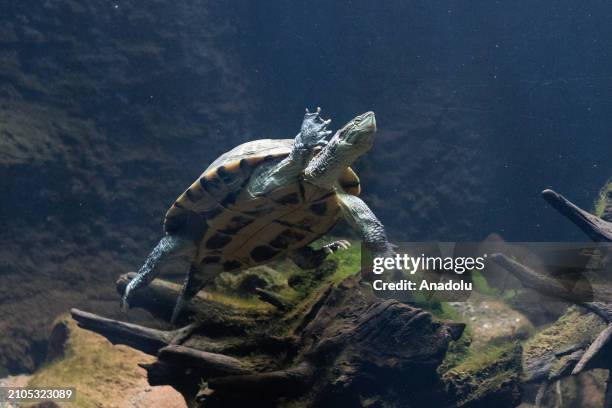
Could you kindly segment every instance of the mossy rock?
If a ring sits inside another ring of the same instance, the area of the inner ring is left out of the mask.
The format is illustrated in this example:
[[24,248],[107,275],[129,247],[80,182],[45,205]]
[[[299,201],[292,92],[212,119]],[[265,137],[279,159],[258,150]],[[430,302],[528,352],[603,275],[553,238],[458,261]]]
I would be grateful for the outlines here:
[[593,313],[586,312],[577,307],[573,306],[558,320],[535,335],[525,342],[523,349],[522,363],[525,370],[525,381],[554,378],[558,374],[555,369],[563,366],[563,357],[557,357],[556,353],[569,348],[589,345],[606,326],[602,319]]
[[513,407],[519,404],[521,399],[520,386],[521,360],[521,346],[515,342],[492,346],[487,349],[476,352],[470,352],[467,357],[457,365],[445,372],[442,377],[449,395],[456,402],[457,407],[482,408],[494,406],[498,408]]
[[68,403],[57,403],[62,407],[105,407],[130,405],[130,399],[139,399],[146,406],[148,397],[162,399],[161,403],[169,407],[184,407],[184,401],[180,395],[169,387],[151,387],[147,384],[145,371],[137,364],[153,362],[156,358],[123,345],[113,345],[103,337],[89,331],[79,328],[74,320],[67,316],[62,316],[55,321],[51,337],[56,343],[50,355],[54,359],[49,361],[33,374],[28,383],[28,387],[54,387],[61,388],[70,387],[76,389],[76,398]]

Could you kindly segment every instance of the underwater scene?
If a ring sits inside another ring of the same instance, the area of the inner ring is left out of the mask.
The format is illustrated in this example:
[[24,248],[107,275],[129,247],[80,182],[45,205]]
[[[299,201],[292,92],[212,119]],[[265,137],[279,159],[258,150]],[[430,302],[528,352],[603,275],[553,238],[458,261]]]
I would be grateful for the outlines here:
[[612,408],[612,19],[612,3],[597,0],[467,1],[274,0],[270,1],[0,0],[0,407],[185,408],[255,407],[260,408]]

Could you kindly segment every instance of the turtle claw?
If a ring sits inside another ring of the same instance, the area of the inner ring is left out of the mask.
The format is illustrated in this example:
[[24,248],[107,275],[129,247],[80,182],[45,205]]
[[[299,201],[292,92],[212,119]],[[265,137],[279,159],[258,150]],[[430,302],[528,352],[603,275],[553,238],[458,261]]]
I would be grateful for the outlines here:
[[317,107],[315,112],[310,112],[307,107],[300,133],[297,138],[296,143],[303,146],[308,149],[311,149],[317,146],[323,146],[327,143],[325,139],[333,132],[327,130],[327,126],[331,123],[331,119],[323,120],[320,116],[321,108]]
[[122,298],[120,305],[121,312],[123,313],[127,313],[130,307],[129,304],[125,298]]
[[329,254],[331,254],[338,251],[339,250],[348,250],[351,245],[350,241],[346,240],[340,240],[333,242],[323,247],[324,250]]
[[[321,108],[319,107],[317,107],[315,112],[313,113],[316,114],[320,114],[321,110]],[[308,108],[306,106],[305,110],[306,114],[310,114],[310,112]]]
[[132,293],[135,280],[131,280],[126,287],[122,297],[121,296],[120,308],[123,313],[127,313],[130,308],[129,301],[130,298],[133,293]]
[[322,137],[317,143],[315,146],[325,147],[328,143],[328,140],[326,140],[327,137],[332,134],[332,131],[327,131],[329,130],[322,132],[321,133]]

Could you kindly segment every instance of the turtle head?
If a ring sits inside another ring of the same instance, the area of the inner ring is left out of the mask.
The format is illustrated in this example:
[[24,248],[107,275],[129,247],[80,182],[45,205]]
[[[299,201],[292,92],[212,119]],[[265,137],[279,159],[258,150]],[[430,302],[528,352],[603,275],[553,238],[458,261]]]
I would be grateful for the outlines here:
[[356,117],[350,121],[339,130],[338,130],[329,143],[336,145],[336,154],[349,158],[349,164],[365,153],[372,147],[376,130],[376,121],[374,112],[370,111]]
[[376,121],[374,112],[371,111],[357,116],[337,131],[324,148],[318,154],[313,157],[304,171],[305,180],[322,188],[332,188],[342,173],[357,159],[368,151],[369,151],[373,144],[376,131]]

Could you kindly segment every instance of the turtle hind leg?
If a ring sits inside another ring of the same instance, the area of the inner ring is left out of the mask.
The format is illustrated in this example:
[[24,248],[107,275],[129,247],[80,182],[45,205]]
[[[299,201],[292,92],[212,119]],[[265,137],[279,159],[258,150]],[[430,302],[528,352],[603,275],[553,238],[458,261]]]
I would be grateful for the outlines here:
[[215,272],[215,265],[206,265],[206,272],[198,265],[192,263],[184,282],[179,296],[177,299],[170,321],[172,324],[176,324],[177,320],[187,304],[194,298],[201,289],[217,275]]
[[316,250],[309,246],[297,249],[290,253],[289,257],[296,265],[302,269],[313,269],[322,265],[327,256],[341,249],[347,249],[351,245],[349,241],[343,240],[338,240],[326,245],[321,248]]
[[162,266],[168,261],[176,257],[185,256],[191,261],[195,255],[197,249],[196,245],[193,241],[177,235],[165,235],[159,242],[149,255],[142,266],[139,270],[136,277],[130,281],[125,290],[121,304],[123,310],[126,311],[129,307],[129,299],[133,296],[134,292],[147,286],[158,274]]

